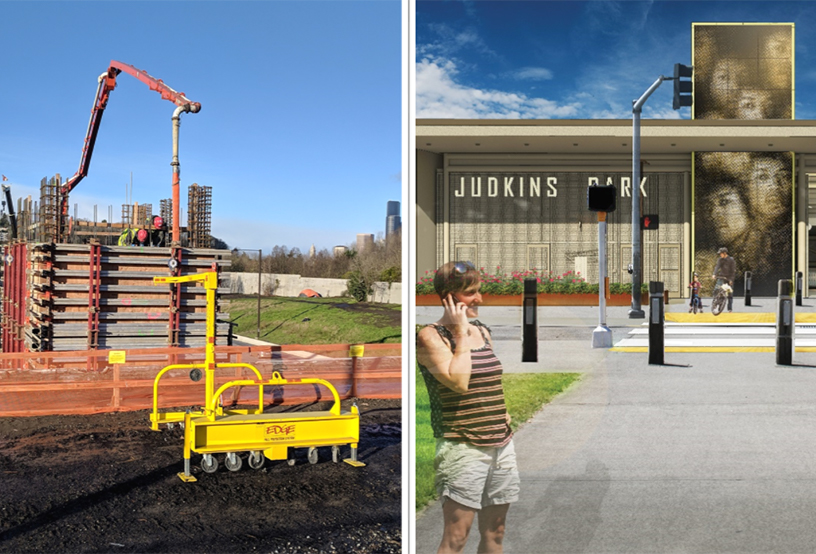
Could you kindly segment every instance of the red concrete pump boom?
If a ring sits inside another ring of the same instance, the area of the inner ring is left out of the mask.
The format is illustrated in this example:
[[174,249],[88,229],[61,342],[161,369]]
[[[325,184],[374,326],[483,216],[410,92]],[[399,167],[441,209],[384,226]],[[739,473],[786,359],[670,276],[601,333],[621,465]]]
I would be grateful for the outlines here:
[[[146,84],[150,89],[159,93],[161,97],[174,103],[179,107],[178,112],[189,112],[196,113],[200,111],[201,105],[188,99],[183,92],[178,92],[168,86],[160,79],[156,79],[145,72],[131,65],[112,60],[107,71],[99,77],[97,90],[86,135],[79,168],[75,174],[64,182],[60,188],[59,235],[56,242],[62,242],[65,237],[65,230],[68,213],[68,193],[72,191],[87,174],[102,117],[111,92],[116,86],[116,78],[123,71],[131,75]],[[173,184],[176,188],[178,184],[177,135],[177,129],[174,129],[174,176]],[[177,203],[178,192],[174,189],[173,193],[174,205],[174,231],[178,224]],[[178,240],[177,231],[172,238]],[[174,121],[179,117],[174,112]]]

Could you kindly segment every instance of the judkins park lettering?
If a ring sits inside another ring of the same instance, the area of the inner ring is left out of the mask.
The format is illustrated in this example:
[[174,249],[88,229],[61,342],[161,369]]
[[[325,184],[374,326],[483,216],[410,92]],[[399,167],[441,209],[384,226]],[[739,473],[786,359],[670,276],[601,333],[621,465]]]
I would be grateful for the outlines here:
[[[558,197],[560,188],[567,186],[571,188],[582,183],[586,186],[590,186],[602,184],[616,186],[620,192],[620,197],[631,197],[632,182],[630,177],[621,176],[604,178],[595,176],[561,174],[557,176],[528,175],[496,176],[483,175],[479,176],[452,176],[451,182],[453,190],[453,196],[459,198],[539,198],[543,197],[554,198]],[[644,176],[641,180],[639,188],[642,196],[647,197],[645,186],[648,178]],[[585,189],[581,188],[580,192],[585,194]]]

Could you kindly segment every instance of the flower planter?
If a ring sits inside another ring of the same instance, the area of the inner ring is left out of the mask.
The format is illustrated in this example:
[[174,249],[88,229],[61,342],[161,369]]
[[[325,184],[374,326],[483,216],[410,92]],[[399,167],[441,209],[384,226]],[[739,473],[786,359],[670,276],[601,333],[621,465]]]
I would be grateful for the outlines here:
[[[537,297],[538,306],[597,306],[599,302],[598,293],[584,294],[565,294],[539,293]],[[482,306],[521,306],[523,295],[482,295]],[[631,306],[631,294],[613,294],[607,301],[607,306]],[[441,306],[439,298],[435,293],[430,295],[416,295],[416,306]],[[649,293],[643,293],[641,299],[642,305],[648,305]]]

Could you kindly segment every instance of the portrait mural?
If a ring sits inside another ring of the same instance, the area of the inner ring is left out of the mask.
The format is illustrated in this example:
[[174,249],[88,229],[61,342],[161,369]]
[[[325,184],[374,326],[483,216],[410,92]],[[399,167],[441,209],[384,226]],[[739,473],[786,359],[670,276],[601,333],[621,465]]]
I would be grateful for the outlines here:
[[769,119],[793,119],[793,88],[794,28],[792,24],[693,24],[693,42],[694,90],[693,119],[731,119],[746,120]]
[[745,271],[752,271],[752,295],[776,296],[778,279],[791,279],[792,268],[793,220],[793,155],[788,152],[775,153],[759,152],[697,152],[694,159],[695,270],[704,278],[711,276],[719,247],[726,247],[737,263],[737,278],[735,284],[735,293],[742,294]]
[[[793,154],[789,152],[695,152],[694,157],[694,268],[702,276],[710,276],[716,261],[718,248],[726,247],[737,263],[736,295],[743,294],[745,271],[752,271],[752,294],[776,296],[778,279],[791,279],[793,263]],[[759,120],[793,118],[794,24],[727,24],[693,24],[694,101],[691,114],[694,119]]]

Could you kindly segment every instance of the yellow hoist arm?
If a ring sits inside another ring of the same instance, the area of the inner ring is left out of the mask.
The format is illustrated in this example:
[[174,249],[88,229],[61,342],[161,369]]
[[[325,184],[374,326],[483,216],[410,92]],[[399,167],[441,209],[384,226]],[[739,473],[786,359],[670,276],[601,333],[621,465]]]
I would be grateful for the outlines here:
[[201,273],[182,276],[157,276],[153,279],[154,284],[166,283],[170,284],[173,283],[202,282],[207,290],[213,290],[217,289],[217,272],[207,272],[205,273]]

